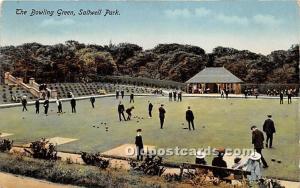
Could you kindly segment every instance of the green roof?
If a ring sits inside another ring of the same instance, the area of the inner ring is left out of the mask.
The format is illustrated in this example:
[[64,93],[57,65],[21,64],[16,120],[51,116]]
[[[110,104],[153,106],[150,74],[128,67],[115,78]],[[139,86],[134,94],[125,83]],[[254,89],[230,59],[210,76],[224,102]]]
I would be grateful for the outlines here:
[[187,81],[185,82],[188,83],[242,83],[243,81],[234,75],[229,71],[223,67],[209,67],[207,68],[206,68],[201,71]]

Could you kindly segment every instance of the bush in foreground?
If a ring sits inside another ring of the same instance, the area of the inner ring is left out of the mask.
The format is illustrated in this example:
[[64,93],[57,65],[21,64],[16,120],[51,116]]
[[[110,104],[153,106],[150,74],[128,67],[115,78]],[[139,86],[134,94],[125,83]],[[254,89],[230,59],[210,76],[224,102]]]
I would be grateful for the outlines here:
[[12,147],[13,143],[14,142],[7,139],[0,139],[0,152],[4,152],[9,151]]

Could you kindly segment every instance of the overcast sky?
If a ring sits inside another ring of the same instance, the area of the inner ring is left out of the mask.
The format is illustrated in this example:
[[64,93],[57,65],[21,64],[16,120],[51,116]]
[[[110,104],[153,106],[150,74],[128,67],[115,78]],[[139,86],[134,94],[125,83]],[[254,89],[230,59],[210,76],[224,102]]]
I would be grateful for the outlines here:
[[[274,50],[283,49],[287,49],[293,44],[299,43],[299,10],[296,1],[258,1],[250,0],[248,1],[221,1],[177,2],[105,2],[101,1],[95,2],[63,2],[59,1],[45,2],[30,2],[4,1],[2,5],[0,25],[0,46],[17,45],[29,42],[36,42],[44,44],[49,44],[62,43],[67,40],[76,40],[80,42],[94,44],[108,44],[110,40],[114,43],[127,42],[134,43],[139,45],[146,49],[152,48],[161,43],[176,43],[196,45],[202,47],[206,52],[210,52],[214,47],[218,46],[233,47],[241,50],[246,49],[258,53],[267,54]],[[74,10],[76,16],[57,16],[57,14],[50,16],[30,16],[31,9],[42,10],[44,9],[56,11],[59,9],[68,10]],[[89,10],[103,9],[104,13],[106,9],[119,10],[120,16],[81,16],[77,15],[80,9]],[[16,15],[16,9],[23,9],[28,11],[26,16]]]

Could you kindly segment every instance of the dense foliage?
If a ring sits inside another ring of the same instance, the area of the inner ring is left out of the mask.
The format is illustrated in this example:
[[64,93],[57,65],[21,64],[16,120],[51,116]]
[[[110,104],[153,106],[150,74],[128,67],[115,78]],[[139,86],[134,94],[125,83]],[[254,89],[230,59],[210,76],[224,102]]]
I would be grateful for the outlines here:
[[0,152],[5,152],[9,151],[12,147],[13,143],[14,142],[8,139],[0,139]]
[[299,69],[298,65],[299,57],[299,45],[293,45],[290,49],[274,51],[268,55],[257,54],[246,50],[237,50],[232,48],[220,47],[216,47],[212,53],[208,54],[201,48],[196,46],[175,44],[160,44],[154,48],[149,50],[144,50],[136,44],[123,43],[116,45],[111,44],[103,46],[97,45],[88,45],[80,43],[76,41],[68,41],[64,44],[48,45],[44,45],[36,43],[29,43],[18,46],[6,46],[0,48],[0,64],[3,71],[10,71],[14,76],[24,77],[26,82],[30,77],[34,77],[39,82],[75,82],[92,80],[99,76],[120,76],[125,75],[133,77],[142,77],[156,79],[161,79],[183,82],[187,80],[206,66],[224,66],[247,83],[299,83]]
[[90,153],[82,152],[81,155],[81,157],[83,160],[87,165],[91,165],[96,166],[102,169],[106,169],[109,165],[109,160],[106,160],[100,157],[99,153],[93,154],[94,153]]
[[58,159],[57,154],[56,147],[51,143],[44,138],[40,139],[42,140],[35,141],[30,144],[30,150],[26,149],[24,150],[28,153],[34,158],[44,159],[49,160],[56,160]]
[[161,176],[166,169],[162,166],[162,157],[158,156],[154,156],[146,155],[146,158],[142,161],[137,161],[131,160],[129,164],[133,170],[140,171],[147,175],[156,176]]

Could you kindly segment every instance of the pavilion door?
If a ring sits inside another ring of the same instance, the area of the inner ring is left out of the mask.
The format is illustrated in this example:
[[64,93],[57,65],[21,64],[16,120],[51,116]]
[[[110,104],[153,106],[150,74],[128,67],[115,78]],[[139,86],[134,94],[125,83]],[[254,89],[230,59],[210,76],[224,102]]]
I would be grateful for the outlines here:
[[214,83],[208,83],[207,85],[206,83],[206,88],[209,88],[210,89],[210,93],[218,93],[218,85]]

